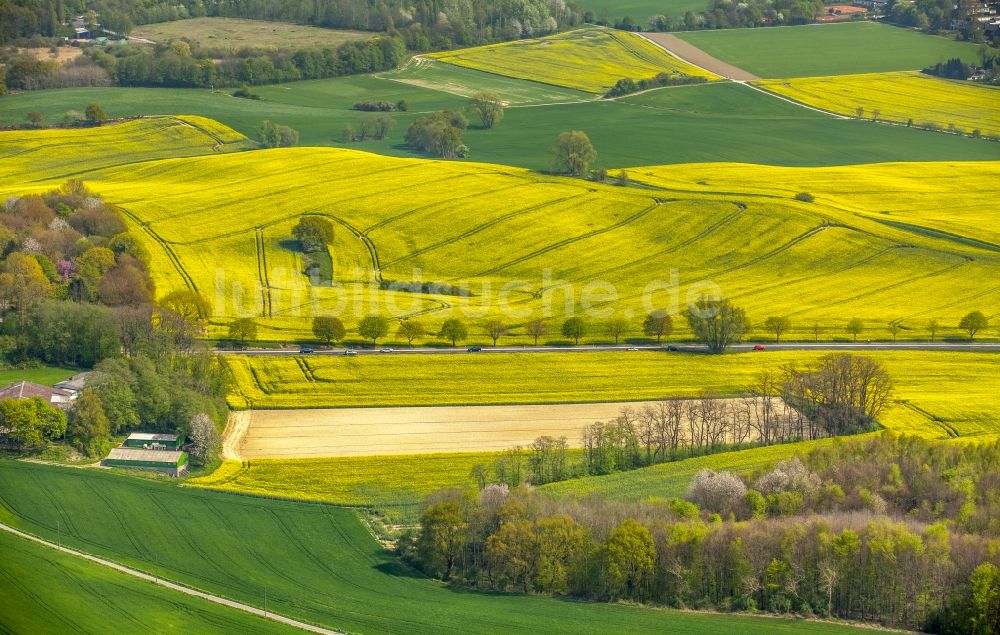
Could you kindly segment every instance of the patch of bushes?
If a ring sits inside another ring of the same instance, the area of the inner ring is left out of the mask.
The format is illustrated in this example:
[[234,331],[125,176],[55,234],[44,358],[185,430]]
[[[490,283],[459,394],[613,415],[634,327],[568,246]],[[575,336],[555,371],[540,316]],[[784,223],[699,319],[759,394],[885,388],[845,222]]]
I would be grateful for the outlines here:
[[651,78],[636,80],[626,78],[618,80],[613,88],[604,97],[617,97],[645,90],[662,87],[704,83],[708,80],[704,77],[692,76],[676,72],[662,72]]
[[240,98],[244,98],[254,100],[259,100],[262,98],[257,94],[253,93],[249,90],[247,86],[243,86],[232,93],[232,96]]
[[405,112],[409,110],[409,103],[405,100],[400,100],[395,103],[379,100],[368,100],[370,101],[358,102],[351,107],[355,110],[367,112]]
[[953,58],[944,63],[940,62],[932,66],[922,69],[922,73],[944,78],[962,80],[966,80],[972,75],[972,69],[971,65],[964,63],[960,58]]
[[381,290],[401,291],[418,293],[455,296],[460,297],[470,297],[474,294],[468,289],[444,283],[435,283],[407,282],[383,280],[380,285]]
[[423,152],[446,158],[468,157],[468,149],[463,142],[463,134],[468,124],[464,115],[457,111],[442,111],[417,118],[406,132],[405,141],[408,146]]

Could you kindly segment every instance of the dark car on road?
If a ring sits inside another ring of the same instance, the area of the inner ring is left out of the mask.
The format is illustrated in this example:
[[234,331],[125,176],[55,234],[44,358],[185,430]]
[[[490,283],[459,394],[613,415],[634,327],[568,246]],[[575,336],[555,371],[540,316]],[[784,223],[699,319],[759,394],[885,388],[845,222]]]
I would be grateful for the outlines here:
[[467,352],[480,352],[482,351],[482,347],[480,346],[471,346],[467,348]]
[[299,351],[300,354],[311,354],[315,352],[313,348],[305,347],[301,347]]

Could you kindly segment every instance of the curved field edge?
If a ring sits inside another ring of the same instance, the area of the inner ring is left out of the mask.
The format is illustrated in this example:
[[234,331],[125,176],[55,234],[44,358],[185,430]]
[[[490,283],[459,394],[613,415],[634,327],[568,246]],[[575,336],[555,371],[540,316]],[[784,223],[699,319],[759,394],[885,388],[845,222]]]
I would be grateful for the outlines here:
[[896,72],[758,81],[754,84],[774,93],[813,107],[843,115],[967,134],[988,135],[1000,135],[1000,87],[980,85],[971,82],[942,79],[915,72]]
[[595,93],[606,93],[620,78],[647,79],[661,72],[676,72],[708,79],[719,79],[716,75],[680,60],[647,40],[631,33],[600,28],[589,27],[568,32],[537,38],[431,54],[424,56],[430,59],[487,72]]
[[268,607],[276,613],[350,632],[380,633],[404,631],[411,633],[526,631],[560,633],[659,632],[669,627],[672,632],[811,633],[863,632],[856,628],[839,624],[719,614],[698,614],[629,605],[574,602],[529,595],[481,594],[452,589],[407,570],[369,534],[353,510],[318,504],[285,502],[188,488],[100,472],[0,460],[0,521],[32,534],[54,541],[59,523],[62,544],[142,570],[155,569],[161,577],[259,607],[266,585]]
[[[618,295],[608,308],[641,316],[647,284],[678,271],[679,300],[709,280],[750,313],[759,338],[766,338],[763,322],[768,315],[791,315],[795,329],[787,336],[813,339],[813,325],[819,325],[824,339],[844,339],[846,321],[856,315],[872,325],[865,337],[888,338],[888,323],[901,323],[905,340],[927,337],[927,320],[936,317],[945,328],[937,335],[957,338],[960,316],[976,308],[991,316],[1000,313],[1000,284],[990,285],[1000,267],[1000,240],[994,208],[982,204],[981,183],[1000,176],[1000,161],[877,164],[836,168],[789,168],[721,163],[637,168],[628,174],[641,187],[618,187],[498,165],[390,158],[352,150],[297,148],[161,160],[155,155],[171,138],[156,121],[71,131],[57,141],[24,133],[1,133],[0,138],[18,140],[0,163],[3,194],[16,195],[59,185],[73,159],[61,149],[79,140],[93,170],[72,172],[125,211],[130,225],[155,256],[154,277],[161,295],[177,288],[196,288],[214,302],[210,336],[225,337],[228,321],[240,315],[259,315],[261,339],[286,342],[311,337],[310,318],[337,310],[351,332],[364,313],[378,311],[396,320],[419,316],[432,332],[450,315],[476,315],[488,299],[487,313],[506,318],[507,309],[548,318],[550,333],[557,333],[566,309],[559,279],[582,288],[594,281],[614,284]],[[301,255],[289,239],[296,220],[305,214],[324,214],[339,226],[333,247],[335,281],[317,287],[302,272]],[[469,283],[475,295],[468,297],[377,289],[380,280],[409,281],[419,272],[425,282]],[[171,119],[170,130],[199,138],[203,155],[209,140],[195,129]],[[529,343],[519,323],[505,343]],[[678,319],[675,339],[690,337],[686,325]],[[473,344],[483,341],[482,325],[472,324]],[[589,341],[605,341],[599,325]],[[511,282],[518,286],[514,294],[500,293]],[[572,297],[573,310],[583,310],[581,299]],[[561,302],[545,316],[548,301]],[[627,337],[639,335],[637,319]],[[796,200],[805,191],[813,202]]]

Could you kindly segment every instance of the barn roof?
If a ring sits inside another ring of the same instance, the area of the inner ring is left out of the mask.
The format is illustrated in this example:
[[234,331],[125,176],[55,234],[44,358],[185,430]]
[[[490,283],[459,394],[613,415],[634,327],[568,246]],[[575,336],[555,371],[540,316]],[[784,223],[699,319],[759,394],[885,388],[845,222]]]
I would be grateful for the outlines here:
[[170,450],[150,450],[138,448],[129,448],[119,447],[111,450],[106,460],[160,463],[167,465],[176,466],[183,452]]
[[146,433],[140,432],[130,433],[128,439],[130,440],[156,442],[168,442],[172,443],[177,441],[177,434]]
[[50,387],[26,381],[22,381],[6,386],[0,390],[0,399],[26,399],[36,397],[40,398],[51,404],[67,403],[76,396],[73,391]]

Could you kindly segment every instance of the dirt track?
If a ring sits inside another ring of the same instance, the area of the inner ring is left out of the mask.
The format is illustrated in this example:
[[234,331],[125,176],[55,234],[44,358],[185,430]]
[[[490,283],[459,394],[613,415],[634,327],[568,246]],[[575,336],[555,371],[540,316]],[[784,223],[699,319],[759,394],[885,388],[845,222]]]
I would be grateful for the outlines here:
[[716,58],[687,42],[670,33],[649,33],[642,35],[675,56],[685,61],[729,79],[740,81],[752,81],[760,78],[748,72]]

